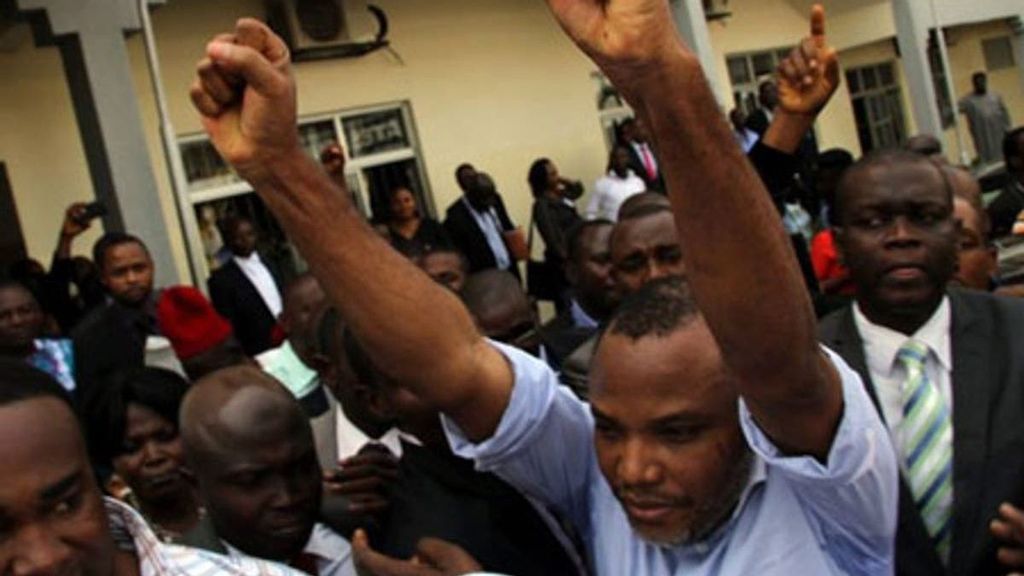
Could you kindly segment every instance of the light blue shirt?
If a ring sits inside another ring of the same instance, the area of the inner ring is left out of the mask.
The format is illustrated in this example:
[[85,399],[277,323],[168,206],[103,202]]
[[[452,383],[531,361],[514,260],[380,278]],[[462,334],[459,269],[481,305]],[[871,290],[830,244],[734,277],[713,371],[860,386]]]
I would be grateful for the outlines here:
[[595,320],[584,311],[575,298],[571,300],[570,312],[575,326],[579,328],[591,328],[595,329],[599,327],[599,323]]
[[459,456],[476,460],[478,469],[496,473],[515,487],[566,516],[580,532],[598,576],[738,575],[779,576],[804,575],[891,575],[898,502],[898,470],[895,454],[883,425],[857,376],[840,358],[828,352],[843,381],[844,413],[825,466],[811,457],[785,457],[758,428],[742,400],[738,404],[743,431],[756,456],[752,476],[731,519],[704,542],[665,548],[645,541],[632,531],[625,513],[599,469],[593,442],[594,423],[589,406],[559,384],[555,375],[545,364],[515,349],[495,344],[511,363],[516,377],[511,399],[495,435],[481,444],[471,444],[451,420],[443,420],[452,447]]
[[464,197],[463,200],[487,241],[489,247],[495,258],[497,268],[503,270],[509,268],[512,262],[503,237],[499,219],[496,210],[492,207],[483,212],[477,211]]

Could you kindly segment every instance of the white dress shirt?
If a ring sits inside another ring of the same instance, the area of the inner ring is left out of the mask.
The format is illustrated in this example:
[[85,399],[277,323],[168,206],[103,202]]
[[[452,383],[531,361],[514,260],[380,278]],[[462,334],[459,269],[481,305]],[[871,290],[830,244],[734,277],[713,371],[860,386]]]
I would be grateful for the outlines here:
[[347,418],[340,404],[336,408],[336,440],[338,461],[343,460],[357,455],[362,448],[371,443],[381,444],[399,459],[402,455],[401,440],[414,441],[413,437],[403,434],[396,428],[392,428],[376,440],[370,438]]
[[863,342],[866,362],[883,415],[895,446],[902,445],[901,433],[903,418],[903,405],[900,388],[907,376],[905,368],[898,360],[898,354],[902,346],[911,339],[927,346],[929,350],[925,363],[925,373],[932,385],[937,387],[951,414],[953,409],[951,376],[953,367],[950,335],[951,321],[950,302],[946,296],[928,321],[911,337],[874,323],[867,319],[858,305],[854,305],[854,318],[856,327]]
[[[357,576],[352,555],[350,543],[331,529],[318,522],[314,527],[306,546],[303,552],[316,558],[318,574],[322,576]],[[222,540],[229,556],[233,558],[252,558]]]
[[509,268],[511,264],[511,259],[502,234],[502,230],[496,210],[492,207],[483,212],[478,211],[464,198],[462,199],[487,241],[489,247],[495,259],[497,268],[504,270]]
[[249,257],[243,258],[236,255],[232,258],[257,290],[272,316],[277,319],[283,309],[282,298],[273,277],[257,253],[253,252]]
[[586,219],[591,220],[600,218],[609,220],[613,222],[617,221],[620,207],[631,196],[644,192],[646,188],[646,183],[631,170],[624,179],[611,171],[597,181],[586,212]]

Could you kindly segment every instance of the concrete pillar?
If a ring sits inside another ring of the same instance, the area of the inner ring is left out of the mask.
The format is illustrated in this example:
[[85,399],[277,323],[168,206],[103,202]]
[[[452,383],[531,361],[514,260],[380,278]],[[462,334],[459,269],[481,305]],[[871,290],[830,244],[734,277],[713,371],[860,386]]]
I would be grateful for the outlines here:
[[146,243],[155,262],[158,286],[180,283],[160,200],[155,175],[149,155],[125,42],[125,32],[139,29],[139,17],[135,0],[16,0],[19,9],[32,17],[37,44],[59,46],[96,198],[107,205],[110,214],[104,218],[105,230],[125,230],[138,236]]
[[[1019,15],[1011,18],[1010,22],[1014,35],[1012,39],[1015,59],[1020,76],[1022,91],[1024,91],[1024,11]],[[1018,124],[1024,124],[1024,119],[1017,119]]]
[[933,79],[927,54],[929,25],[932,21],[928,4],[919,0],[892,0],[898,43],[911,100],[913,116],[917,125],[917,133],[927,133],[942,137],[943,130],[937,102]]
[[722,91],[718,77],[716,62],[716,56],[713,51],[702,1],[698,0],[670,0],[676,26],[686,43],[696,54],[699,58],[709,83],[720,105],[724,107],[731,106],[729,100]]

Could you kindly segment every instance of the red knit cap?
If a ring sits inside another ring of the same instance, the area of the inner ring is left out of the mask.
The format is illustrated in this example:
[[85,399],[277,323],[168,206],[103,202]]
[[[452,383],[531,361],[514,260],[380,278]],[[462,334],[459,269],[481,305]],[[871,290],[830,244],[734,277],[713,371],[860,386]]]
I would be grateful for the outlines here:
[[187,286],[175,286],[162,291],[157,306],[157,316],[160,331],[170,342],[179,359],[186,360],[208,351],[228,339],[232,334],[232,327],[213,307],[203,294],[197,289]]

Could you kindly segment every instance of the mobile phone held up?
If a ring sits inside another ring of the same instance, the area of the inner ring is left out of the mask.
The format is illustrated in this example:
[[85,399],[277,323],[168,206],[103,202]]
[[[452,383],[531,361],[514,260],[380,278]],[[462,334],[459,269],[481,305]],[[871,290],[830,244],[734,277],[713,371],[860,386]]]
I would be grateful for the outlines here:
[[97,201],[86,205],[84,210],[82,212],[76,219],[80,224],[86,224],[95,219],[108,215],[108,210],[104,203]]

